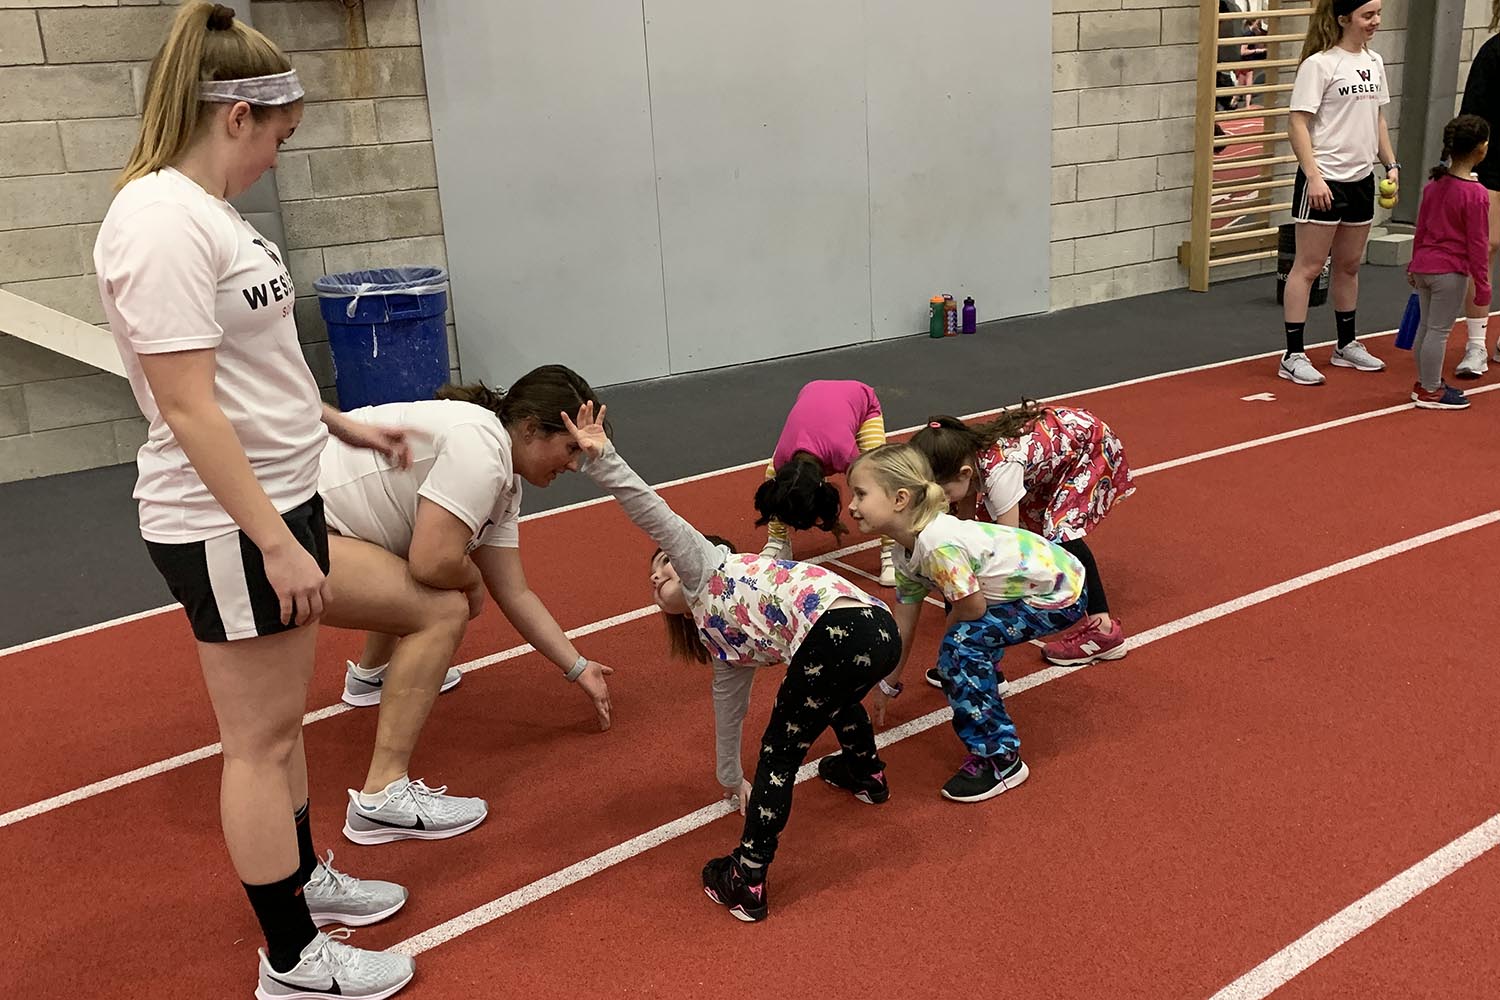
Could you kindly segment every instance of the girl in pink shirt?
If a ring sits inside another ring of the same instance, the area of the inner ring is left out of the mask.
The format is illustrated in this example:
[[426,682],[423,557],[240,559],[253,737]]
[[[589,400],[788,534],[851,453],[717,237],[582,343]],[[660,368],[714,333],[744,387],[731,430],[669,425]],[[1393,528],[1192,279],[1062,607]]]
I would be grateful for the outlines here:
[[1431,173],[1432,180],[1424,190],[1417,221],[1413,257],[1408,270],[1408,281],[1419,293],[1422,319],[1414,345],[1418,377],[1410,397],[1419,409],[1462,409],[1470,406],[1466,395],[1442,382],[1441,371],[1448,337],[1456,320],[1463,314],[1469,281],[1474,279],[1474,305],[1487,308],[1492,298],[1489,271],[1489,205],[1487,191],[1474,175],[1474,169],[1487,155],[1489,128],[1484,119],[1474,115],[1462,115],[1449,122],[1443,132],[1443,160]]

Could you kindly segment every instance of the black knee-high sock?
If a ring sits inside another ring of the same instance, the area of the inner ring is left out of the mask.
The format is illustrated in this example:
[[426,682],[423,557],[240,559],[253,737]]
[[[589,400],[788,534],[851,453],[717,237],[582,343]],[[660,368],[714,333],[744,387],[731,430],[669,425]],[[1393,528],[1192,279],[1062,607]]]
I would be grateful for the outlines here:
[[1304,353],[1304,341],[1305,321],[1296,323],[1289,322],[1285,323],[1286,345],[1286,354]]
[[298,873],[302,878],[304,883],[311,877],[319,861],[313,845],[309,816],[309,802],[305,802],[294,814],[299,852],[299,864]]
[[1337,345],[1340,348],[1346,347],[1356,339],[1356,313],[1353,309],[1347,312],[1335,312]]
[[267,955],[274,970],[284,973],[291,970],[300,960],[302,950],[318,934],[302,891],[306,880],[299,870],[276,882],[267,884],[242,883],[262,929],[267,945]]
[[1108,604],[1103,585],[1099,575],[1096,563],[1088,546],[1082,539],[1059,542],[1058,544],[1075,557],[1084,566],[1087,595],[1087,614],[1092,615],[1109,613]]

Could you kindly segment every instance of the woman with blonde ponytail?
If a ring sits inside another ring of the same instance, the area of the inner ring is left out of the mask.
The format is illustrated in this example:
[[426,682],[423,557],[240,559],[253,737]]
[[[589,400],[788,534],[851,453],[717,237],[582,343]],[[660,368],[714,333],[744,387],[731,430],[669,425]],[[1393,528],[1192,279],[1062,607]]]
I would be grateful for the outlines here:
[[[1500,35],[1493,34],[1475,53],[1465,84],[1460,114],[1478,116],[1485,121],[1492,135],[1500,128]],[[1476,302],[1478,283],[1472,279],[1466,288],[1465,311],[1467,340],[1463,357],[1455,369],[1455,376],[1468,379],[1478,378],[1488,371],[1488,344],[1487,327],[1490,305]],[[1474,175],[1486,191],[1488,203],[1488,237],[1489,269],[1492,273],[1500,248],[1500,156],[1487,158],[1478,164]],[[1492,14],[1488,29],[1493,33],[1500,29],[1500,0],[1492,0]],[[1500,363],[1500,342],[1497,342],[1493,358]]]
[[1391,98],[1382,59],[1367,46],[1380,26],[1382,0],[1316,0],[1293,88],[1287,132],[1299,165],[1293,188],[1292,216],[1296,226],[1296,259],[1286,280],[1283,298],[1286,347],[1277,375],[1300,385],[1320,385],[1326,380],[1305,354],[1305,330],[1310,292],[1330,255],[1332,259],[1331,295],[1335,314],[1337,342],[1330,359],[1333,365],[1372,373],[1386,367],[1355,338],[1359,272],[1374,215],[1375,189],[1373,166],[1378,157],[1391,184],[1399,184],[1399,172],[1383,109]]
[[93,250],[101,298],[136,400],[149,422],[148,440],[139,451],[136,490],[142,534],[153,561],[187,614],[223,746],[220,812],[228,851],[265,936],[255,995],[261,999],[335,995],[375,1000],[393,995],[413,977],[409,957],[354,949],[316,929],[319,924],[366,925],[400,910],[408,895],[398,884],[354,879],[318,860],[307,813],[308,782],[301,730],[319,620],[330,594],[328,536],[317,488],[320,455],[329,433],[404,463],[407,449],[400,432],[353,423],[324,405],[299,347],[292,311],[294,288],[278,247],[255,231],[229,203],[274,165],[278,149],[301,121],[303,89],[284,52],[221,4],[184,3],[149,73],[141,131]]
[[949,608],[937,666],[953,711],[953,727],[968,752],[964,763],[940,791],[946,799],[978,803],[1024,783],[1030,772],[1020,756],[1020,738],[1003,702],[998,665],[1006,647],[1069,629],[1085,616],[1087,603],[1083,564],[1062,547],[1025,529],[958,518],[946,513],[949,501],[922,452],[908,444],[882,446],[862,455],[849,469],[850,514],[864,531],[894,538],[898,604],[895,613],[902,649],[900,661],[880,682],[873,709],[877,724],[883,723],[888,702],[902,692],[901,673],[910,654],[923,605],[931,591],[939,591]]

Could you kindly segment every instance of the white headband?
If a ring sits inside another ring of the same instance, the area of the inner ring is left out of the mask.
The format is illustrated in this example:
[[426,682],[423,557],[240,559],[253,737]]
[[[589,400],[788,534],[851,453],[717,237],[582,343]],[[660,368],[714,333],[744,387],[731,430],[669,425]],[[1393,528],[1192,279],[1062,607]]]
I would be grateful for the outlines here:
[[240,79],[213,81],[199,81],[199,100],[215,103],[233,103],[241,101],[254,105],[272,107],[290,104],[303,98],[304,92],[295,70],[290,70],[284,73]]

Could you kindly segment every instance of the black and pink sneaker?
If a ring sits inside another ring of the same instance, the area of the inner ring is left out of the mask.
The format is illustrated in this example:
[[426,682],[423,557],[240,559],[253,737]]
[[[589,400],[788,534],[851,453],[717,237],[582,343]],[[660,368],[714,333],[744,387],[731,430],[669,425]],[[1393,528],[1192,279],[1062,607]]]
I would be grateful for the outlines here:
[[851,767],[848,756],[841,752],[821,759],[818,763],[818,771],[820,778],[832,786],[851,792],[856,799],[867,804],[880,804],[888,800],[890,792],[883,770],[869,776],[858,776]]
[[742,865],[736,856],[732,854],[709,861],[703,869],[702,878],[705,894],[716,903],[727,906],[731,915],[744,922],[759,922],[768,916],[767,867],[754,868]]

